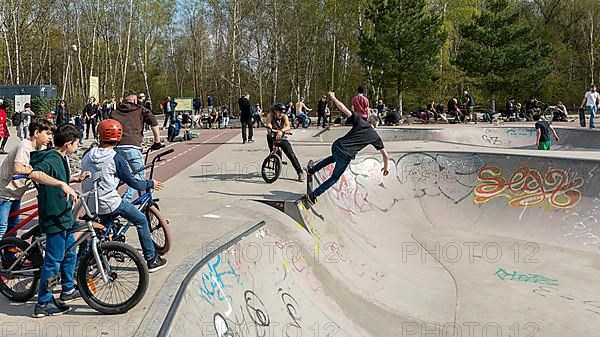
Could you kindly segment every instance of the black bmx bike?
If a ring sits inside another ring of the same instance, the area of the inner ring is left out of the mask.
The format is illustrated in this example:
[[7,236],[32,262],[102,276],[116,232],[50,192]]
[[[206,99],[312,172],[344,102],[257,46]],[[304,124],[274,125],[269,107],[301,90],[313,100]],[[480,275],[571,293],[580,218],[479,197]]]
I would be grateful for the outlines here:
[[[282,166],[287,164],[283,159],[282,155],[282,151],[280,147],[280,141],[284,139],[278,140],[276,138],[277,130],[271,130],[269,134],[273,137],[273,141],[270,153],[264,160],[262,164],[261,170],[261,174],[264,181],[269,184],[275,182],[279,177],[281,173]],[[284,133],[284,135],[292,135],[289,131]]]

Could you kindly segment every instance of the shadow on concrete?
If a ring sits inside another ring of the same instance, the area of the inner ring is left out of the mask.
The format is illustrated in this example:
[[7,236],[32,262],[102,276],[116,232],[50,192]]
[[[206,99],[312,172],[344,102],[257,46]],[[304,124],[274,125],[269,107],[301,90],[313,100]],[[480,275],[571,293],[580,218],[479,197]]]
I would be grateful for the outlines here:
[[282,191],[278,190],[270,191],[267,193],[258,193],[254,194],[248,193],[238,193],[224,192],[211,190],[207,193],[215,194],[231,196],[239,197],[254,198],[262,198],[266,200],[297,200],[302,198],[304,194],[300,194],[286,191]]
[[214,174],[210,174],[190,176],[189,178],[196,179],[219,181],[224,181],[237,182],[257,184],[265,184],[259,172],[251,172],[249,173],[232,173]]

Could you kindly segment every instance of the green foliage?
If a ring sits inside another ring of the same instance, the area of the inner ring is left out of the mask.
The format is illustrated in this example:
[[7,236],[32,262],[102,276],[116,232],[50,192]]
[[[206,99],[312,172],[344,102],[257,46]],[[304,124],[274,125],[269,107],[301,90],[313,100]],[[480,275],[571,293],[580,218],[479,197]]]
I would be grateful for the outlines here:
[[54,111],[58,105],[60,99],[56,98],[37,97],[31,99],[31,107],[32,111],[38,115],[45,115]]
[[371,1],[365,12],[365,27],[361,32],[360,55],[364,63],[374,76],[383,83],[385,88],[394,85],[398,95],[407,88],[418,89],[432,82],[438,77],[436,67],[441,48],[447,37],[447,33],[443,30],[441,17],[426,10],[424,0],[390,0],[386,1]]
[[509,6],[508,0],[490,0],[480,15],[475,16],[473,23],[460,27],[460,33],[462,41],[453,63],[466,73],[473,81],[494,97],[497,94],[514,95],[526,92],[533,94],[540,91],[545,79],[552,73],[553,65],[547,60],[552,50],[551,45],[532,35],[532,26],[528,23],[521,22],[519,13]]

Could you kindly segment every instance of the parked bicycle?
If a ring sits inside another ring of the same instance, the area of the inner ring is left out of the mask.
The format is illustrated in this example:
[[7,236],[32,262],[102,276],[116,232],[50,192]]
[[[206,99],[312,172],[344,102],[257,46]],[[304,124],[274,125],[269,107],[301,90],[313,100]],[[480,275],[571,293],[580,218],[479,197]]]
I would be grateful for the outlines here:
[[[100,222],[98,216],[92,213],[85,202],[80,202],[86,214],[79,219],[86,223],[82,226],[77,224],[70,232],[80,234],[75,243],[66,250],[71,251],[79,247],[76,275],[77,285],[83,299],[89,306],[98,311],[107,314],[120,314],[128,311],[139,303],[147,291],[149,276],[147,266],[142,256],[132,247],[122,242],[114,241],[105,241],[94,227],[94,223]],[[10,237],[0,240],[0,292],[13,301],[24,302],[33,297],[36,293],[43,264],[43,256],[46,237],[42,234],[39,226],[35,226],[21,237]],[[89,192],[79,196],[84,197],[90,194],[94,195],[96,206],[99,204],[98,191],[99,178],[94,183],[94,188]],[[26,243],[31,237],[32,243]]]

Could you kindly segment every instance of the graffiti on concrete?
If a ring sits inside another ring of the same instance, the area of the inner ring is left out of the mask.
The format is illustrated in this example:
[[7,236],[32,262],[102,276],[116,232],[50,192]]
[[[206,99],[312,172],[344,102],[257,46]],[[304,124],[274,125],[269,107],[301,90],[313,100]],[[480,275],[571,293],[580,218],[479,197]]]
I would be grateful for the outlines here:
[[491,145],[500,145],[502,144],[502,140],[497,136],[490,136],[486,134],[483,134],[481,137],[483,141],[484,142]]
[[[390,177],[384,178],[381,170],[383,166],[380,158],[370,157],[352,163],[340,180],[330,191],[329,196],[335,205],[351,214],[363,213],[376,209],[388,212],[399,200],[404,200],[408,194],[411,198],[434,197],[443,196],[456,204],[469,197],[477,182],[476,172],[484,166],[483,162],[477,155],[454,155],[419,153],[404,154],[396,161],[390,159],[389,164]],[[323,181],[329,177],[333,169],[333,164],[317,173],[318,180]]]
[[557,298],[565,302],[573,302],[578,304],[582,307],[587,311],[595,314],[600,316],[600,300],[581,300],[581,297],[570,294],[565,294],[558,288],[550,286],[540,286],[532,290],[535,295],[548,298]]
[[215,299],[220,302],[225,301],[231,307],[232,299],[230,295],[226,295],[224,289],[229,288],[233,288],[235,284],[241,285],[241,279],[229,259],[224,264],[220,254],[215,259],[207,264],[208,271],[203,271],[201,275],[200,293],[202,298],[209,304],[214,305],[215,303]]
[[506,281],[516,281],[521,282],[542,284],[549,285],[558,286],[559,284],[558,280],[552,279],[547,278],[543,276],[535,274],[521,274],[515,271],[511,273],[507,272],[507,271],[500,267],[494,274],[501,280]]
[[568,229],[567,233],[562,236],[582,242],[584,246],[595,246],[600,250],[600,224],[598,219],[600,216],[600,193],[598,196],[594,197],[593,206],[584,210],[579,210],[579,212],[573,212],[566,215],[563,218],[564,224],[563,229]]
[[503,197],[508,199],[508,204],[514,207],[520,208],[538,205],[548,202],[551,206],[562,209],[570,208],[576,205],[581,199],[581,193],[579,189],[584,185],[584,180],[581,176],[570,180],[565,170],[550,167],[545,174],[526,166],[519,167],[508,179],[503,175],[502,169],[497,166],[492,165],[481,168],[477,173],[477,177],[480,182],[474,190],[474,202],[479,205],[496,198]]
[[[299,303],[289,291],[279,288],[277,294],[281,302],[281,306],[275,304],[275,308],[270,308],[271,312],[278,313],[283,312],[287,317],[285,322],[280,321],[274,322],[271,318],[267,306],[261,297],[254,291],[248,289],[244,291],[244,305],[240,305],[238,310],[234,313],[233,317],[225,316],[218,312],[214,316],[214,328],[218,337],[251,336],[263,337],[276,335],[287,336],[302,336],[302,315]],[[317,323],[309,328],[312,330]],[[276,330],[281,328],[281,332]]]

